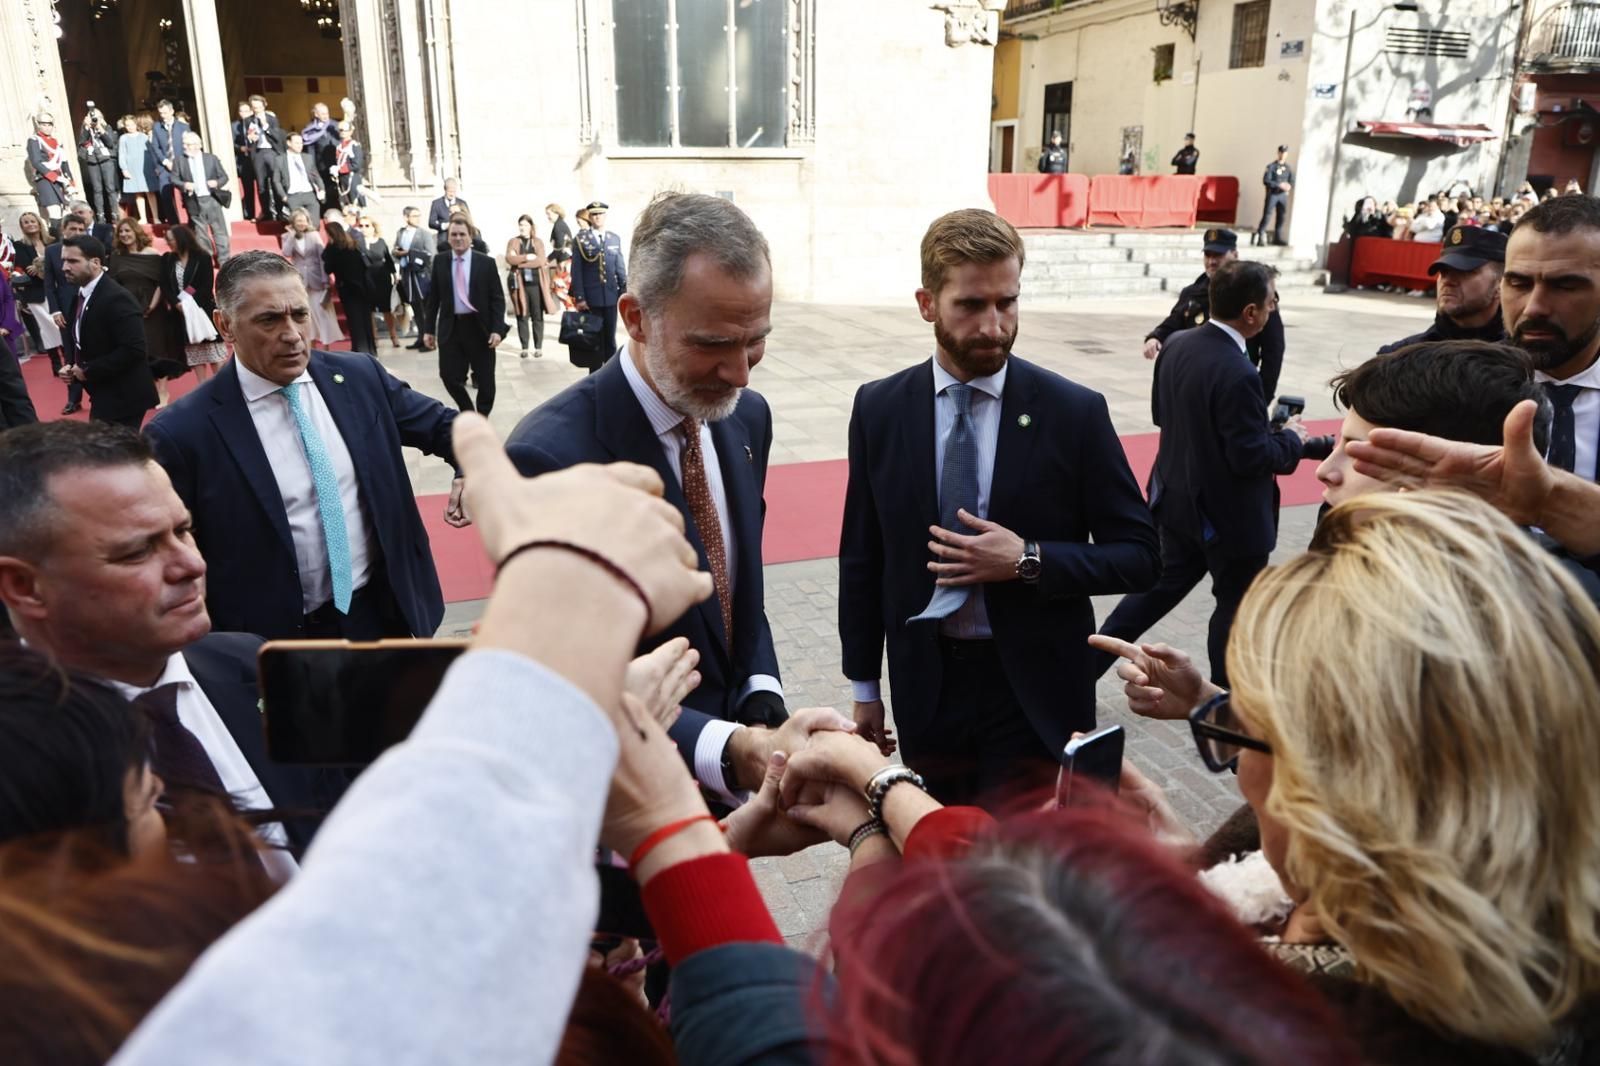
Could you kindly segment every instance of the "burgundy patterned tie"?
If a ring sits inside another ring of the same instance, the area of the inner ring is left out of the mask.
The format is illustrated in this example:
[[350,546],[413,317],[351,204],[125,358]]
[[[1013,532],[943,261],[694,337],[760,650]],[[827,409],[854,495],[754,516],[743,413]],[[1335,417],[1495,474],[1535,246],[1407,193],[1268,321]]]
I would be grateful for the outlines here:
[[179,719],[177,711],[177,696],[184,683],[175,682],[156,687],[137,696],[132,702],[150,718],[155,749],[154,770],[166,784],[200,788],[224,794],[226,790],[214,766],[199,740]]
[[685,437],[681,481],[694,523],[704,545],[724,626],[728,647],[733,647],[732,606],[728,580],[727,560],[719,514],[706,477],[698,420],[686,417],[681,424]]

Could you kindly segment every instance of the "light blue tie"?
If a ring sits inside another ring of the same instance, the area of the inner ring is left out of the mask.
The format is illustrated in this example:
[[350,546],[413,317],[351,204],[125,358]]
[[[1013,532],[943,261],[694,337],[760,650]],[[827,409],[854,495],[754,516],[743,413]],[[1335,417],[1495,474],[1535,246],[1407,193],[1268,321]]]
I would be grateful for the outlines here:
[[348,614],[351,605],[353,577],[349,541],[337,475],[323,439],[303,405],[300,390],[305,382],[294,382],[282,388],[303,442],[313,480],[319,514],[324,535],[333,590],[333,602],[340,613]]
[[[955,408],[955,420],[946,445],[940,485],[940,526],[947,530],[959,532],[965,529],[957,516],[957,510],[964,509],[975,516],[978,512],[978,449],[971,415],[972,387],[964,384],[952,384],[945,390]],[[969,599],[973,585],[936,587],[930,601],[921,614],[913,617],[908,622],[944,619],[957,610]]]

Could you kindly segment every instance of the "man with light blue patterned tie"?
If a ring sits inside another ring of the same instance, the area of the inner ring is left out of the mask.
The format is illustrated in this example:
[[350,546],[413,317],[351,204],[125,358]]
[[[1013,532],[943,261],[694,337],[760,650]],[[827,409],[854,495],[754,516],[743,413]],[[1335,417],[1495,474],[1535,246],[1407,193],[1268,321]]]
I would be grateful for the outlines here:
[[[207,605],[218,627],[276,638],[370,639],[433,635],[443,615],[442,595],[401,448],[410,445],[454,463],[449,439],[455,411],[410,389],[366,354],[312,351],[309,297],[290,263],[274,253],[247,252],[230,259],[216,279],[216,325],[238,355],[212,379],[165,410],[145,429],[153,449],[194,518],[196,544],[208,562]],[[464,526],[459,476],[453,484],[445,520]]]
[[1158,547],[1154,527],[1100,395],[1010,354],[1017,335],[1024,247],[1014,228],[991,212],[967,209],[937,219],[923,240],[919,311],[934,326],[935,358],[860,389],[850,422],[849,471],[840,553],[840,635],[859,728],[886,753],[895,749],[879,680],[886,647],[901,754],[944,803],[998,803],[1051,782],[1070,732],[1093,728],[1095,704],[1087,638],[1095,627],[1090,595],[1147,589],[1157,577]]

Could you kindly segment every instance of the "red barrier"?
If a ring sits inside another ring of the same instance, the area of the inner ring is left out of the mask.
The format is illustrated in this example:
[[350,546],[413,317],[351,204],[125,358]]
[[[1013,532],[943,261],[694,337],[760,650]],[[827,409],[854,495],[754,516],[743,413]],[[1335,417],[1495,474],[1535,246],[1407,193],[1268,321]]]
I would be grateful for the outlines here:
[[1355,241],[1350,270],[1350,285],[1355,286],[1394,284],[1417,290],[1432,289],[1437,282],[1426,270],[1438,257],[1441,251],[1440,242],[1400,241],[1374,237],[1361,237]]
[[1200,189],[1200,178],[1186,175],[1151,176],[1098,175],[1090,180],[1089,224],[1130,228],[1191,227],[1195,221]]
[[1237,220],[1237,211],[1240,192],[1239,180],[1232,176],[1211,175],[1200,177],[1201,185],[1196,215],[1197,220],[1233,226]]
[[1089,181],[1086,176],[1073,174],[1055,175],[990,173],[988,180],[989,192],[997,213],[1019,228],[1078,228],[1086,224],[1089,200]]

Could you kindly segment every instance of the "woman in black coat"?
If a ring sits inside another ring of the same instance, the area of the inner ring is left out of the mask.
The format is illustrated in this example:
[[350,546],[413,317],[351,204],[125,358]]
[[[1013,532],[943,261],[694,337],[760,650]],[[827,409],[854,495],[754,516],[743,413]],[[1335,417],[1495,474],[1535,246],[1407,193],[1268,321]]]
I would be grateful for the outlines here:
[[322,254],[324,269],[334,278],[340,301],[343,307],[351,340],[351,350],[376,355],[376,347],[372,319],[373,306],[367,260],[351,235],[340,222],[328,221],[326,225],[328,243]]
[[399,342],[393,305],[397,265],[376,220],[370,216],[361,218],[360,229],[365,237],[364,255],[367,263],[369,288],[374,310],[382,316],[392,343],[399,348]]

